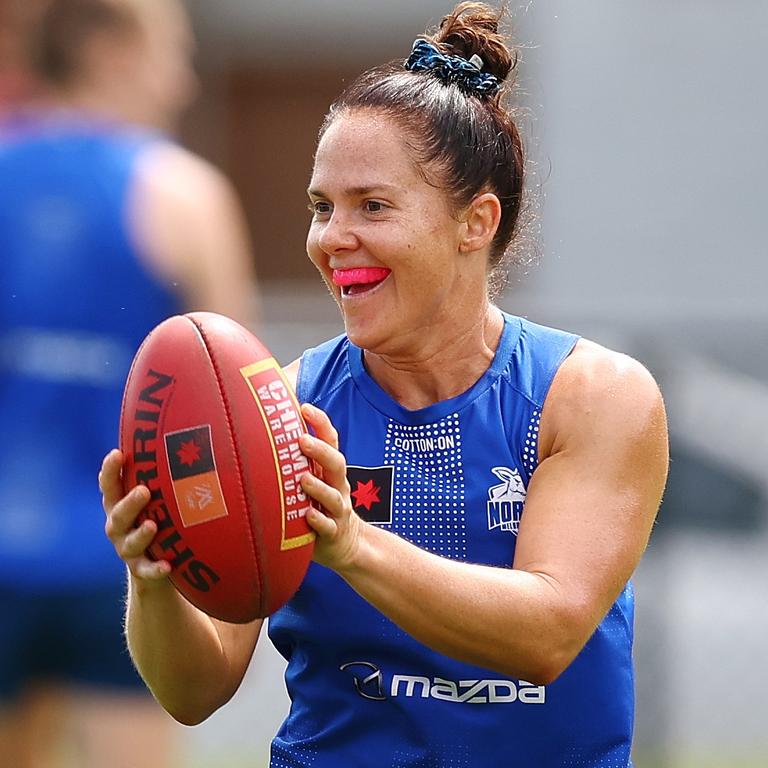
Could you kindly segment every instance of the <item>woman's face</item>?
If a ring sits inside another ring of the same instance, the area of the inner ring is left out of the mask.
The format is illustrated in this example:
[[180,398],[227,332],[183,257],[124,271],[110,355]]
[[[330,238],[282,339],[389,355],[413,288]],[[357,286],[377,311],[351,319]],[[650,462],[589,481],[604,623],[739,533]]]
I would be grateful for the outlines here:
[[402,128],[390,118],[367,109],[342,114],[331,124],[318,145],[309,193],[313,216],[307,239],[308,255],[323,276],[342,311],[347,333],[354,344],[381,354],[411,355],[424,348],[423,339],[450,321],[466,299],[468,281],[478,279],[476,266],[469,272],[466,257],[459,251],[464,226],[452,213],[447,194],[424,181],[404,144]]

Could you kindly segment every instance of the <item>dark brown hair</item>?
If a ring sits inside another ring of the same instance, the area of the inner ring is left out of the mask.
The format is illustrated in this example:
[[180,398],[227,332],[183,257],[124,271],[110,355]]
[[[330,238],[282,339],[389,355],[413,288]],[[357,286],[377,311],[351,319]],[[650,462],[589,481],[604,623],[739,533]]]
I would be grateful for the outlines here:
[[60,85],[68,83],[77,76],[80,70],[82,48],[94,35],[105,34],[124,36],[140,33],[141,27],[136,10],[129,3],[118,0],[49,0],[37,26],[33,42],[33,63],[39,75],[51,82]]
[[462,2],[442,20],[436,33],[422,35],[444,55],[457,55],[469,60],[475,53],[483,60],[482,72],[494,75],[505,85],[494,95],[475,94],[454,84],[446,84],[429,71],[408,71],[401,59],[367,71],[352,82],[331,106],[320,130],[320,137],[338,116],[347,111],[369,109],[381,112],[396,120],[404,130],[406,143],[426,182],[445,190],[457,212],[462,210],[480,193],[490,191],[499,197],[502,211],[499,227],[492,244],[489,265],[491,294],[497,293],[505,280],[506,255],[516,233],[523,192],[524,160],[521,138],[513,116],[504,103],[509,88],[508,77],[517,63],[517,53],[510,50],[498,27],[502,13],[483,3]]

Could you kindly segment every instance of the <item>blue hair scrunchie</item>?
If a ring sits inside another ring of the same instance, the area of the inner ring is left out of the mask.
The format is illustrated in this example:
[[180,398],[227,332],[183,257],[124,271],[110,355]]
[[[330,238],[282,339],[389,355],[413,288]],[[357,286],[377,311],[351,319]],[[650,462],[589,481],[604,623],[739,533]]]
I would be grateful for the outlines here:
[[502,87],[499,80],[495,75],[481,72],[482,62],[479,56],[473,56],[471,60],[455,55],[444,55],[435,46],[423,39],[418,39],[414,42],[412,51],[404,65],[407,70],[414,71],[433,71],[445,84],[454,83],[466,92],[482,96],[489,96],[494,94]]

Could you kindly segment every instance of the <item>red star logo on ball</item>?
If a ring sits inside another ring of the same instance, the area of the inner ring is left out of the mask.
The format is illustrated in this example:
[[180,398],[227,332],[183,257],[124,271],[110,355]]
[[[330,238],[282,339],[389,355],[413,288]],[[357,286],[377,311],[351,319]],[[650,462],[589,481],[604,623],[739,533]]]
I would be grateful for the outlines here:
[[193,440],[189,440],[181,443],[181,448],[176,452],[182,464],[192,466],[200,457],[200,446]]
[[358,480],[356,489],[351,492],[351,495],[354,499],[354,507],[362,507],[370,511],[372,505],[381,501],[379,495],[380,487],[375,485],[372,479],[364,483]]

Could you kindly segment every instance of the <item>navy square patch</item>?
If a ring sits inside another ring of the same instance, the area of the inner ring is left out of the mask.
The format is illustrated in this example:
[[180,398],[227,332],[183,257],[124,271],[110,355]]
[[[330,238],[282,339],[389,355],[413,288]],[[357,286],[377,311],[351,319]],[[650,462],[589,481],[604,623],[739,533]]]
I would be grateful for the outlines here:
[[378,524],[392,524],[392,499],[394,467],[390,466],[373,467],[347,466],[347,478],[350,484],[352,505],[356,513],[367,522]]
[[210,472],[215,471],[215,465],[212,451],[210,425],[202,425],[192,428],[164,434],[172,480],[178,480]]

